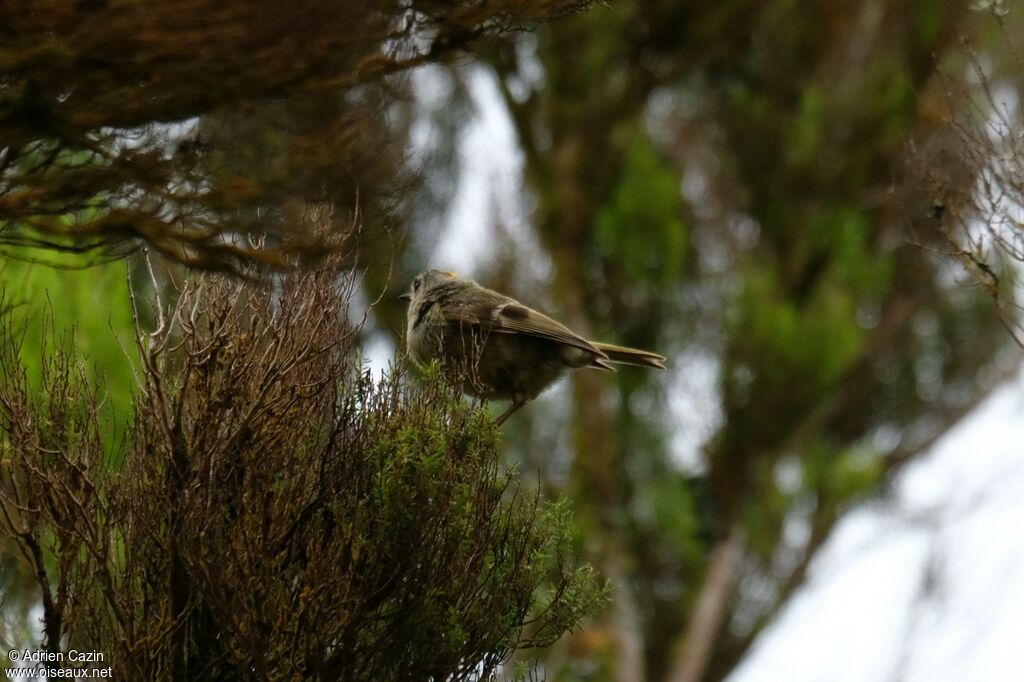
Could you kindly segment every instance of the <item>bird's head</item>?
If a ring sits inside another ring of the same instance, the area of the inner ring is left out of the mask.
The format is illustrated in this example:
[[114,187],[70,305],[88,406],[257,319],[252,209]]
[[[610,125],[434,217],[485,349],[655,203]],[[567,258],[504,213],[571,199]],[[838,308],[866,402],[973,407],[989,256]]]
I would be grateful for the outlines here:
[[425,294],[439,285],[450,282],[460,278],[454,272],[431,269],[423,272],[418,275],[412,280],[409,290],[398,297],[401,299],[409,302],[415,307]]

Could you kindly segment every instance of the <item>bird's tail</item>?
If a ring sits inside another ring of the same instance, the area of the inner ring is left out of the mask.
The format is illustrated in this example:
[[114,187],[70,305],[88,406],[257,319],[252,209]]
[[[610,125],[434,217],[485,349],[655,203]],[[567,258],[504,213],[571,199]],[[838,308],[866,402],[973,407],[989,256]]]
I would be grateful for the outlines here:
[[666,369],[665,364],[665,357],[652,352],[610,344],[592,341],[591,344],[607,356],[607,362],[662,369]]

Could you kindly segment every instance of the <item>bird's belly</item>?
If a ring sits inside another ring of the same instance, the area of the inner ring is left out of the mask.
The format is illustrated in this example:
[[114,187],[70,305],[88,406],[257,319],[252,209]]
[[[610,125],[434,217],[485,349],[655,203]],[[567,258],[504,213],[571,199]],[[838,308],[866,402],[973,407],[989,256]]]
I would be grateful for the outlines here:
[[561,377],[568,367],[562,355],[562,345],[552,341],[510,334],[492,334],[485,343],[478,371],[480,382],[488,391],[486,396],[474,391],[466,391],[482,397],[519,400],[532,399]]
[[432,339],[423,334],[409,348],[412,359],[419,365],[441,360],[450,379],[461,386],[465,393],[481,398],[523,400],[532,399],[560,377],[566,369],[584,364],[582,358],[575,358],[574,349],[552,341],[517,334],[493,333],[483,335],[450,331],[444,338],[436,337]]

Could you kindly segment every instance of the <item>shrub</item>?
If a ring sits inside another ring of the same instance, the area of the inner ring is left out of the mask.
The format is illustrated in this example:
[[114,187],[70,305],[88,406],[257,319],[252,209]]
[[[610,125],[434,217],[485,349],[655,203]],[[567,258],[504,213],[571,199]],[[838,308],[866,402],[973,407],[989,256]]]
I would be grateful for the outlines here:
[[119,447],[105,447],[102,435],[109,428],[100,391],[90,389],[83,370],[57,349],[46,359],[41,388],[33,389],[19,360],[18,333],[5,321],[0,359],[0,415],[3,461],[0,477],[0,526],[15,539],[35,574],[44,608],[42,647],[104,651],[117,679],[488,679],[518,649],[548,645],[602,601],[604,590],[588,566],[576,566],[570,555],[572,529],[564,504],[546,504],[521,490],[514,473],[501,468],[495,429],[486,412],[464,402],[434,377],[412,386],[397,366],[376,383],[358,361],[358,330],[348,314],[353,281],[324,272],[285,276],[271,291],[209,274],[188,281],[172,306],[155,305],[156,331],[137,333],[141,359],[132,425]]

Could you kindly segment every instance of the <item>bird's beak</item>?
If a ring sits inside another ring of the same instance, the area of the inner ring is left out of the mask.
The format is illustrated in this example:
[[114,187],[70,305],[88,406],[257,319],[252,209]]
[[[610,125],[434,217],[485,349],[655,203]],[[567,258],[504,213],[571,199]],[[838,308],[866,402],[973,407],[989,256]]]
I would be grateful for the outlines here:
[[405,301],[410,301],[412,297],[411,293],[406,292],[398,296],[398,299]]

